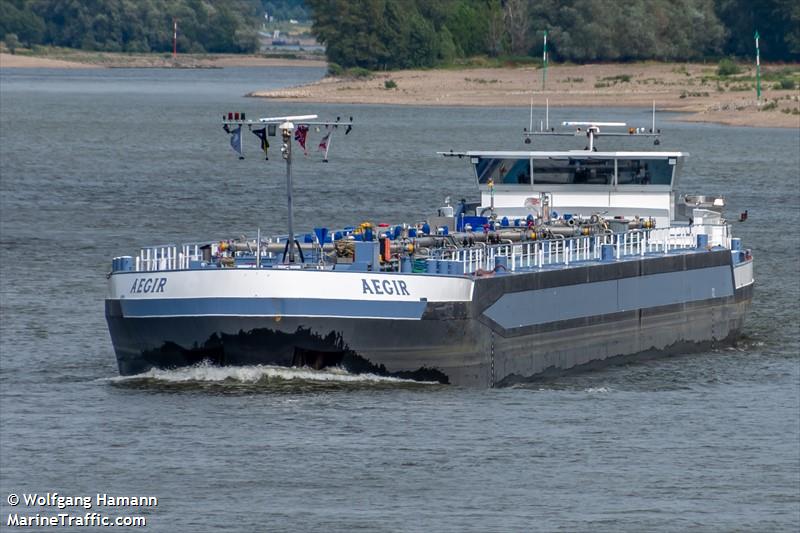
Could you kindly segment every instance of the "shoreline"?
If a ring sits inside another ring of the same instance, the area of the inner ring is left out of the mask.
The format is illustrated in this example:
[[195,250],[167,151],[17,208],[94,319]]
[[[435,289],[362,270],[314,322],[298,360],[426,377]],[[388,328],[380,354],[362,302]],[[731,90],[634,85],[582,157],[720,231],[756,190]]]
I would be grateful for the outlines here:
[[312,58],[296,58],[274,57],[259,55],[214,54],[179,54],[175,60],[170,54],[131,54],[69,50],[70,51],[55,51],[42,55],[0,53],[0,69],[11,68],[34,68],[87,69],[98,68],[163,68],[196,69],[236,67],[297,67],[324,68],[328,65],[324,60]]
[[[773,79],[762,81],[762,100],[758,102],[755,95],[754,69],[744,69],[741,74],[725,77],[718,76],[716,64],[642,62],[577,65],[553,65],[548,68],[545,90],[542,90],[542,69],[533,66],[495,68],[479,67],[377,72],[366,78],[327,77],[305,85],[269,91],[254,90],[245,96],[313,103],[417,106],[510,107],[529,108],[532,99],[535,106],[544,108],[546,101],[553,107],[651,107],[655,101],[657,111],[682,112],[681,121],[756,127],[800,128],[800,65],[762,65],[762,75]],[[320,58],[286,58],[257,55],[213,54],[179,54],[175,60],[170,54],[130,54],[59,49],[49,49],[44,53],[0,53],[0,70],[35,68],[80,69],[111,68],[165,68],[194,69],[240,67],[296,67],[325,68],[328,64]],[[794,82],[794,89],[784,89],[774,80],[778,76],[786,76]]]
[[[276,90],[251,92],[246,96],[315,103],[370,104],[430,106],[530,107],[532,98],[535,106],[543,108],[548,99],[550,107],[651,107],[655,101],[657,110],[684,113],[682,121],[719,123],[738,126],[800,128],[800,94],[797,89],[781,90],[775,81],[762,82],[762,101],[758,104],[751,72],[725,78],[716,75],[716,65],[647,62],[626,64],[559,65],[548,68],[546,89],[541,91],[542,70],[536,67],[411,70],[373,73],[371,77],[364,79],[328,77],[306,85]],[[797,81],[794,86],[800,85],[800,65],[788,66]],[[786,67],[764,66],[764,74]]]

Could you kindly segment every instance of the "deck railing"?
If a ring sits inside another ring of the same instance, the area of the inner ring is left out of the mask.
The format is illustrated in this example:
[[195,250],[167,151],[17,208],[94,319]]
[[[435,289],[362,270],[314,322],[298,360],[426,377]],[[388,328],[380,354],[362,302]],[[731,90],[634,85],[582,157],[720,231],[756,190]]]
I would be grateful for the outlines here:
[[[614,259],[657,253],[668,253],[673,250],[697,248],[697,235],[703,234],[708,236],[709,246],[721,245],[730,249],[731,242],[728,225],[697,225],[602,234],[517,243],[510,242],[493,245],[478,244],[473,247],[436,250],[432,258],[460,264],[455,273],[471,273],[480,270],[493,270],[499,261],[509,271],[536,268],[545,268],[552,265],[567,265],[583,261],[598,261],[603,258],[603,245],[612,245]],[[192,243],[180,245],[162,245],[143,248],[133,260],[132,269],[138,272],[181,270],[192,268],[192,263],[202,261],[201,245]]]
[[553,265],[569,265],[576,262],[601,260],[603,245],[612,245],[614,259],[657,253],[668,253],[673,250],[696,248],[698,234],[709,235],[709,244],[730,247],[727,225],[713,226],[692,226],[645,230],[633,230],[622,233],[614,233],[518,243],[512,243],[443,250],[437,258],[462,264],[458,272],[468,273],[484,270],[493,270],[499,262],[509,271],[533,268],[543,268]]
[[135,259],[135,271],[158,271],[190,269],[190,261],[199,261],[202,257],[199,244],[185,244],[181,245],[164,245],[141,248],[139,255]]

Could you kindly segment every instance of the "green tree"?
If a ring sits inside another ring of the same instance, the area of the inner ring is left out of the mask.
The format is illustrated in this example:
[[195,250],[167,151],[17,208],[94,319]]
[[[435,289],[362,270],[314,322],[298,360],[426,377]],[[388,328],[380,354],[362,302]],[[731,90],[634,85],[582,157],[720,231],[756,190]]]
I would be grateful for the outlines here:
[[502,44],[504,33],[504,18],[501,4],[499,0],[490,0],[488,5],[487,22],[486,45],[489,55],[497,57],[502,49]]
[[256,28],[263,19],[263,8],[260,0],[0,0],[0,36],[10,32],[17,33],[23,42],[112,51],[170,51],[172,47],[172,22],[175,17],[179,22],[179,49],[188,51],[237,52],[250,52],[259,49]]
[[411,66],[409,55],[409,35],[410,31],[409,20],[403,8],[396,2],[387,2],[384,7],[383,18],[383,24],[379,27],[381,46],[377,60],[379,69],[398,68],[407,68]]
[[409,59],[411,67],[430,67],[435,64],[439,53],[438,45],[439,41],[432,22],[422,17],[419,13],[415,13],[410,17],[409,26]]
[[521,56],[527,54],[529,50],[530,34],[530,23],[529,2],[526,0],[506,0],[504,8],[504,21],[509,40],[510,49],[513,54]]
[[713,9],[713,0],[621,0],[603,4],[590,0],[543,0],[536,3],[533,10],[534,29],[548,29],[551,55],[556,59],[577,61],[658,59],[663,60],[690,60],[720,53],[725,31]]
[[20,0],[15,1],[9,0],[0,0],[0,39],[10,33],[16,34],[17,40],[28,45],[40,43],[44,36],[45,28],[44,21],[30,9],[30,3]]
[[9,50],[12,55],[16,53],[16,49],[19,47],[20,43],[18,38],[15,33],[6,33],[4,37],[5,45]]
[[452,34],[445,25],[439,33],[438,53],[437,62],[447,64],[451,63],[458,56],[462,55],[459,51],[455,43]]
[[208,50],[212,50],[220,52],[234,52],[238,51],[237,47],[234,42],[234,37],[237,25],[236,19],[231,11],[225,6],[221,6],[210,17],[211,21],[204,37],[201,41]]
[[459,2],[446,21],[446,25],[452,36],[458,55],[467,57],[487,53],[488,13],[488,5],[482,2]]

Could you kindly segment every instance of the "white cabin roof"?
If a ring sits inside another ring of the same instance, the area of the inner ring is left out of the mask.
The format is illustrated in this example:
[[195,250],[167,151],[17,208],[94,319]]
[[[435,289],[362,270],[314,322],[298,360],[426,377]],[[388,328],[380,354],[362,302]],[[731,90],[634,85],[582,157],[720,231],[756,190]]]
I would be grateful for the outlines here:
[[684,152],[640,151],[603,151],[571,150],[569,151],[477,151],[455,152],[438,152],[446,156],[476,157],[489,158],[518,159],[572,158],[594,158],[598,159],[635,158],[663,159],[676,157],[681,158],[690,155]]

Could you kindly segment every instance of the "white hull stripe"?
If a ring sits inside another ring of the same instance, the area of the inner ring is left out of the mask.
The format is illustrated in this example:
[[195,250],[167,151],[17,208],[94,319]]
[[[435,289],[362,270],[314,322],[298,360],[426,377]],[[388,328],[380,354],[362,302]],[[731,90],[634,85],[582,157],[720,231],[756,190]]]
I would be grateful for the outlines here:
[[123,315],[128,318],[166,317],[227,316],[275,317],[279,316],[314,317],[369,318],[382,319],[421,319],[426,307],[426,301],[378,301],[356,300],[316,299],[248,298],[180,298],[178,299],[123,299],[119,300]]

